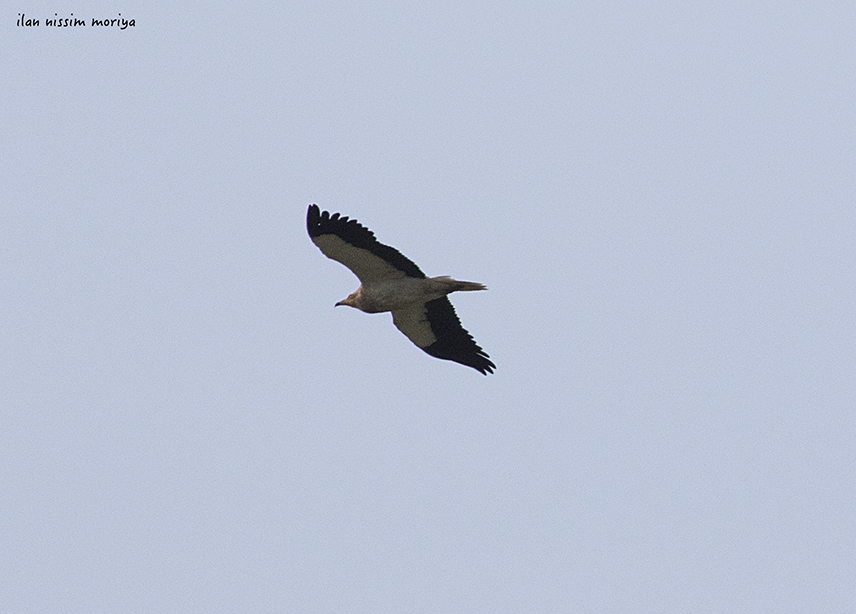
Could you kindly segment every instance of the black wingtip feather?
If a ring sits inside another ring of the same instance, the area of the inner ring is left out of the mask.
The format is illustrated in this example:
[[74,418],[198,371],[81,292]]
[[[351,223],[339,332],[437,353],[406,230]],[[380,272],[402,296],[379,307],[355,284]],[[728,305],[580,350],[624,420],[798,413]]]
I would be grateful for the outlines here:
[[377,242],[372,231],[362,226],[358,222],[338,213],[331,214],[328,210],[322,212],[316,204],[311,204],[307,213],[307,229],[310,237],[316,237],[325,234],[345,235],[341,238],[349,238],[348,242],[357,247],[365,247]]
[[424,274],[418,266],[394,248],[380,243],[375,237],[373,232],[363,226],[356,220],[343,216],[338,213],[331,214],[327,211],[322,212],[316,204],[311,204],[307,213],[307,229],[310,237],[314,238],[326,234],[333,234],[355,247],[365,249],[386,261],[410,277],[425,278]]
[[435,357],[456,362],[473,368],[485,375],[492,373],[496,366],[489,358],[488,354],[477,344],[469,333],[462,326],[451,303],[446,296],[425,303],[427,319],[437,340],[432,344],[422,349],[429,354]]

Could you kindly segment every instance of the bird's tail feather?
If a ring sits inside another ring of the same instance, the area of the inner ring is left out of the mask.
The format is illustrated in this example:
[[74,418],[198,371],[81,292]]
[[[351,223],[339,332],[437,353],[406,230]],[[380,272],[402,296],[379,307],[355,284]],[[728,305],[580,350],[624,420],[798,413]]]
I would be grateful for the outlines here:
[[434,277],[431,279],[450,293],[457,291],[472,291],[487,290],[486,286],[480,283],[475,282],[455,280],[448,276]]

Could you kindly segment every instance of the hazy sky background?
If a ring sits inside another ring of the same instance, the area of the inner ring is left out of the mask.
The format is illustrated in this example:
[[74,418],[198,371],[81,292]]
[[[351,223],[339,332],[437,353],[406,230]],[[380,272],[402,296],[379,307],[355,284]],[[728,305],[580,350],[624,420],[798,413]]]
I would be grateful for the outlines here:
[[[851,2],[485,2],[139,3],[4,3],[0,36],[0,455],[0,608],[4,612],[509,612],[855,612],[856,608],[856,275],[856,6]],[[305,234],[309,203],[356,218],[431,274],[484,282],[491,291],[452,296],[462,322],[498,365],[493,376],[425,355],[393,327],[391,317],[332,307],[359,285],[350,271],[323,256]],[[88,21],[81,28],[16,27],[19,12],[36,19],[73,14]],[[89,21],[120,14],[135,27],[92,28]]]

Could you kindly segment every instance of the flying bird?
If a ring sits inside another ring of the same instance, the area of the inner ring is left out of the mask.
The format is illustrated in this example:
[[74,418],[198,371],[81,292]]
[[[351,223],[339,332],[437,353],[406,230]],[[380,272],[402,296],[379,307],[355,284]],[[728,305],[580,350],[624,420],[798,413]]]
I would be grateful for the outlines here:
[[326,256],[345,265],[360,279],[361,286],[349,296],[335,304],[351,306],[367,313],[391,312],[395,326],[417,346],[434,357],[453,361],[473,368],[485,375],[494,371],[495,365],[462,326],[447,296],[450,292],[486,290],[484,284],[455,280],[447,276],[427,278],[417,265],[395,249],[379,242],[372,232],[355,221],[337,213],[321,212],[316,204],[309,206],[307,217],[307,227],[310,238]]

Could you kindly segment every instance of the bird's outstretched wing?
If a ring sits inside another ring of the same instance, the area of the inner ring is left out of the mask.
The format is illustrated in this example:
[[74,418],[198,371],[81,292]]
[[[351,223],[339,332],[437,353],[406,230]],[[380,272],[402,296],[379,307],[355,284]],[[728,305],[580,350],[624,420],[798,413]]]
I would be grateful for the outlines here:
[[307,215],[307,227],[310,238],[326,256],[343,264],[351,270],[363,283],[399,279],[406,277],[426,278],[418,266],[394,248],[378,242],[373,233],[355,220],[325,211],[321,212],[318,206],[314,204],[309,207]]
[[392,310],[394,325],[415,344],[427,353],[435,357],[456,362],[473,368],[486,375],[493,372],[495,365],[481,347],[477,345],[473,338],[462,326],[451,303],[446,296],[421,304],[414,304],[402,309]]

